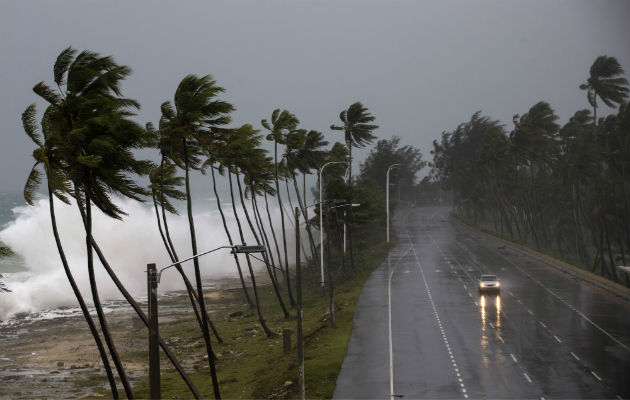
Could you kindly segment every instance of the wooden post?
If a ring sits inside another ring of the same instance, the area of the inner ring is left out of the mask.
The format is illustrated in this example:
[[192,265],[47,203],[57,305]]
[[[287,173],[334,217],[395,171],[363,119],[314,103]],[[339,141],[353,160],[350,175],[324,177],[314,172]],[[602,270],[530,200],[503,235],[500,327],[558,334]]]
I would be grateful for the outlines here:
[[149,330],[149,380],[150,390],[149,397],[152,399],[161,399],[160,374],[159,349],[158,316],[157,291],[157,272],[155,264],[147,264],[148,293],[148,318],[149,322],[148,326]]
[[302,315],[302,297],[301,274],[300,245],[299,216],[299,208],[295,207],[295,214],[296,238],[296,280],[297,302],[297,343],[299,382],[300,400],[305,400],[305,380],[304,359],[303,338]]
[[290,328],[283,328],[283,352],[287,354],[291,352],[291,334],[292,332]]

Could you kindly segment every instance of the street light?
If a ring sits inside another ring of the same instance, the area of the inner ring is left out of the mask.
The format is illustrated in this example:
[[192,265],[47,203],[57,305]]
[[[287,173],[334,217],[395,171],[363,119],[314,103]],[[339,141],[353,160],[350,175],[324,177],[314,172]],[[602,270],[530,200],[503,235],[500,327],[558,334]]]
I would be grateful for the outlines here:
[[387,223],[386,221],[387,229],[386,227],[387,233],[387,243],[389,243],[389,190],[389,174],[391,169],[398,166],[401,166],[401,164],[393,164],[388,167],[386,175],[386,217]]
[[324,169],[327,165],[334,164],[347,164],[346,162],[340,161],[333,161],[326,163],[320,168],[319,173],[319,190],[320,202],[319,200],[320,208],[320,261],[321,283],[321,287],[324,288],[324,263],[323,259],[324,255],[323,236],[323,197],[322,174]]
[[[346,214],[346,210],[344,210],[344,217],[343,236],[343,253],[347,252],[346,251],[346,244],[347,226],[345,220]],[[344,182],[347,186],[347,182],[349,178],[349,171],[350,165],[348,165],[344,174]]]
[[[155,264],[147,264],[148,294],[148,305],[149,311],[148,315],[149,341],[149,382],[150,398],[161,398],[160,381],[159,346],[158,319],[157,288],[161,278],[161,274],[167,269],[221,249],[231,248],[233,253],[264,253],[265,249],[263,245],[247,246],[244,242],[242,245],[226,246],[221,246],[211,250],[200,253],[188,258],[163,267],[158,271]],[[209,343],[209,335],[207,331],[208,322],[207,319],[207,314],[203,305],[203,298],[201,298],[200,303],[202,307],[202,328],[205,340]],[[215,398],[220,398],[217,379],[211,359],[212,355],[209,354],[211,364],[212,380]]]

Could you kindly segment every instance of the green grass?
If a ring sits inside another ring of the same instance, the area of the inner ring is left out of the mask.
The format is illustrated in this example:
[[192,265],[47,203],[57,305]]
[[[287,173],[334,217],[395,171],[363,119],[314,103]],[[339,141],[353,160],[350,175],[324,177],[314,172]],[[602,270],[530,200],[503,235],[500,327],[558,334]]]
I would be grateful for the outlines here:
[[[290,310],[291,319],[284,319],[271,286],[261,286],[259,291],[263,313],[268,326],[280,336],[268,339],[260,326],[256,311],[243,306],[238,291],[233,298],[221,299],[221,312],[210,314],[224,342],[220,344],[213,338],[213,349],[219,358],[216,363],[218,379],[222,397],[228,399],[273,398],[298,398],[295,308]],[[355,307],[363,284],[373,270],[381,264],[392,245],[388,246],[381,241],[365,239],[363,243],[371,243],[361,247],[361,252],[355,261],[357,271],[337,279],[335,290],[335,306],[336,328],[331,328],[328,311],[328,295],[322,297],[316,283],[319,270],[318,264],[304,270],[303,302],[305,357],[305,382],[307,398],[331,398],[346,351],[351,332]],[[160,334],[166,339],[179,338],[171,346],[203,397],[212,397],[212,388],[207,359],[201,358],[206,351],[193,313],[182,315],[177,322],[160,324]],[[183,381],[170,364],[165,355],[161,353],[162,398],[190,398],[191,394]],[[283,354],[281,333],[283,328],[289,328],[293,331],[292,338],[293,351],[288,354]],[[135,383],[134,392],[138,398],[148,398],[148,376]],[[146,361],[147,352],[139,350],[121,355],[123,360]],[[228,314],[242,310],[243,316],[229,318]],[[216,302],[208,301],[208,307],[211,312]],[[285,385],[288,380],[293,383]]]

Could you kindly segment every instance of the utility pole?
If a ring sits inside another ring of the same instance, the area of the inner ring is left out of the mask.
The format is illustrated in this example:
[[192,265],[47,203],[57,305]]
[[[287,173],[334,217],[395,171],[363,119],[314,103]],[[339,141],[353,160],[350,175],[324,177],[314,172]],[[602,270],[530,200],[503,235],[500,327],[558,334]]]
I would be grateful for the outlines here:
[[303,338],[302,313],[302,297],[301,274],[300,245],[299,217],[300,211],[296,206],[295,211],[296,241],[296,280],[297,302],[297,346],[299,382],[300,400],[305,400],[305,380],[304,361]]
[[157,292],[157,272],[155,263],[147,264],[148,293],[149,345],[149,380],[150,392],[149,397],[152,399],[161,399],[160,371],[159,350],[158,315]]

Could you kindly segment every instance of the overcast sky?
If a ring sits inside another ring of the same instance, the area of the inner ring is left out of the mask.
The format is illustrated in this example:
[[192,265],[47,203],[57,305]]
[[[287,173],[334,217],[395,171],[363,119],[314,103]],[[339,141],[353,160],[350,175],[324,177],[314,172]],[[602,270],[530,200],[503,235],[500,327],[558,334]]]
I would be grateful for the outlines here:
[[[21,128],[20,115],[31,102],[38,102],[40,116],[45,106],[30,89],[41,80],[53,85],[52,67],[58,54],[67,46],[113,56],[118,63],[130,66],[134,72],[123,85],[123,94],[142,103],[138,122],[159,121],[159,104],[171,99],[177,85],[186,74],[211,75],[226,89],[225,99],[235,104],[234,124],[250,123],[261,129],[260,120],[269,117],[274,108],[286,108],[297,115],[303,128],[321,130],[331,142],[342,138],[327,127],[338,122],[339,111],[359,100],[376,116],[378,138],[402,137],[402,143],[418,146],[429,161],[432,141],[444,130],[452,130],[478,110],[510,127],[513,114],[522,114],[541,99],[550,103],[564,124],[577,109],[587,108],[586,94],[577,87],[587,79],[590,64],[600,55],[615,56],[627,73],[630,69],[630,1],[594,0],[408,1],[105,1],[0,1],[0,193],[20,191],[30,169],[33,146]],[[368,150],[355,153],[362,159]]]

